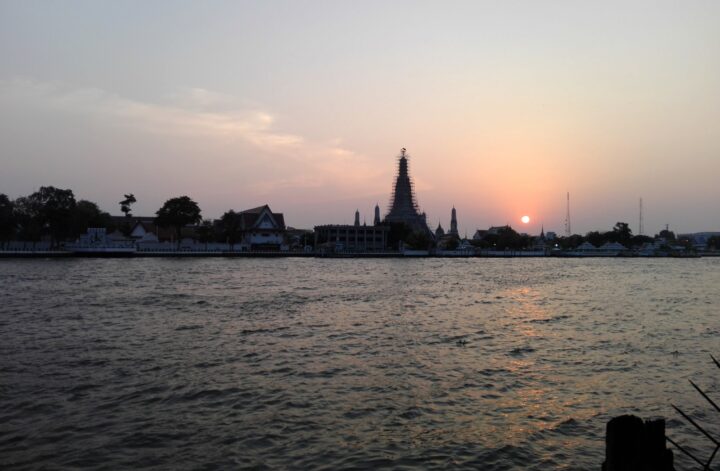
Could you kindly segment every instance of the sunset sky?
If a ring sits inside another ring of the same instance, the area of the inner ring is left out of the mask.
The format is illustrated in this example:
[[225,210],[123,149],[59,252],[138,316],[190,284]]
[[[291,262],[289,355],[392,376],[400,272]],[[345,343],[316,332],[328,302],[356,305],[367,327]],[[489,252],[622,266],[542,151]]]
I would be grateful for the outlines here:
[[[370,223],[376,201],[386,211],[400,148],[407,147],[419,203],[433,229],[440,220],[447,229],[453,204],[457,209],[461,233],[507,223],[522,231],[563,230],[566,192],[570,191],[573,233],[610,229],[618,221],[627,221],[637,233],[639,197],[644,199],[646,233],[653,234],[666,226],[682,233],[720,228],[720,1],[436,1],[255,1],[0,1],[0,192],[15,198],[47,185],[73,189],[77,198],[89,199],[116,215],[124,192],[136,194],[135,215],[151,215],[170,197],[187,194],[199,203],[206,218],[267,203],[296,228],[325,223],[351,223],[356,207]],[[524,214],[532,219],[526,226],[519,221]]]

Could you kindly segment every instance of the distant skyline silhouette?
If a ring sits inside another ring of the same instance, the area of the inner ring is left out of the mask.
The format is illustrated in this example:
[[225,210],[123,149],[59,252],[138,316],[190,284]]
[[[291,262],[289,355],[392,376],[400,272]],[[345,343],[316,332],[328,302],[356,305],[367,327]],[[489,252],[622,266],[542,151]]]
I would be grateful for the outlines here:
[[610,229],[620,220],[638,232],[638,201],[643,197],[645,234],[655,234],[666,227],[681,232],[720,230],[717,178],[720,173],[720,52],[720,3],[711,1],[677,2],[454,2],[450,4],[413,2],[265,2],[131,3],[3,1],[0,7],[0,191],[15,199],[46,185],[73,189],[76,196],[98,202],[103,210],[120,215],[119,201],[128,193],[136,195],[135,215],[153,215],[166,199],[187,194],[200,204],[204,217],[217,218],[226,210],[268,205],[285,214],[290,227],[353,222],[354,212],[370,222],[377,202],[386,213],[400,147],[407,147],[418,201],[430,227],[449,227],[451,208],[456,206],[460,234],[507,223],[522,232],[564,231],[566,193],[570,191],[573,233]]

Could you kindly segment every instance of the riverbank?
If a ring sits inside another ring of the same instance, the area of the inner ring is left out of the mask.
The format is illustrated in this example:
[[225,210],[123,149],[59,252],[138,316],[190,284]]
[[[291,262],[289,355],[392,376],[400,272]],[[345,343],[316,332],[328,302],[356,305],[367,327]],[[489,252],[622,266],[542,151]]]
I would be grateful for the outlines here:
[[223,258],[619,258],[687,258],[716,257],[720,255],[715,253],[702,254],[638,255],[633,255],[609,253],[592,253],[582,254],[570,252],[548,253],[520,251],[486,251],[478,253],[459,253],[451,252],[439,253],[425,252],[421,253],[385,252],[332,253],[312,252],[270,251],[248,251],[240,252],[218,251],[151,251],[117,252],[108,251],[102,252],[75,252],[60,250],[26,250],[24,251],[0,251],[0,259],[16,258],[192,258],[196,257]]

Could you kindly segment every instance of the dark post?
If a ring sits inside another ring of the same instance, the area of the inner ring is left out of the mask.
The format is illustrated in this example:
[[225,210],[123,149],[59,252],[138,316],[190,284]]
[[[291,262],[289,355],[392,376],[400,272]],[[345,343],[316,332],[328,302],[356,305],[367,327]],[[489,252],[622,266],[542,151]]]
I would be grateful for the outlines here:
[[664,419],[643,422],[640,418],[630,415],[623,415],[612,419],[607,423],[606,438],[606,459],[602,466],[602,471],[674,471],[672,451],[666,448],[665,439],[665,423]]

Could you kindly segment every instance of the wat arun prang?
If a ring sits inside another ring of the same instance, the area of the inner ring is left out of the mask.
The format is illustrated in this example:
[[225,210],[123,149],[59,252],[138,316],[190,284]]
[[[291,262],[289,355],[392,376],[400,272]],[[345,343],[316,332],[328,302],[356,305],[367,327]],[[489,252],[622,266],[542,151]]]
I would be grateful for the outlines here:
[[418,231],[431,233],[427,225],[425,212],[420,214],[413,190],[413,184],[409,176],[408,169],[408,161],[405,147],[403,148],[399,157],[399,163],[398,174],[395,182],[389,211],[383,221],[388,224],[399,223],[403,223],[410,227],[413,231]]

